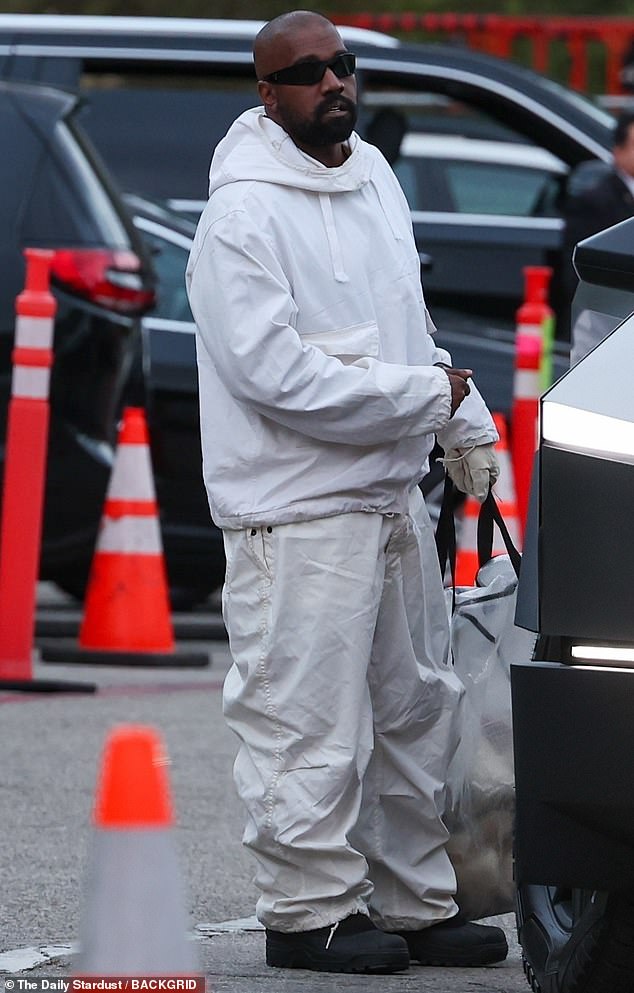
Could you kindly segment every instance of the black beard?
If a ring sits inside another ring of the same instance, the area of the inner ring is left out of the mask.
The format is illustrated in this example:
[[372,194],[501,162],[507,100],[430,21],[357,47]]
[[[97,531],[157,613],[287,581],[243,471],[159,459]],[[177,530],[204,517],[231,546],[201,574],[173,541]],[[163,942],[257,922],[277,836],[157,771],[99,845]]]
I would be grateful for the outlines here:
[[[287,111],[281,112],[282,122],[285,129],[298,145],[308,147],[325,147],[347,141],[353,131],[357,118],[357,105],[349,99],[344,97],[331,98],[323,101],[315,111],[311,120],[300,119]],[[339,105],[347,111],[347,115],[329,120],[321,119],[333,105]]]

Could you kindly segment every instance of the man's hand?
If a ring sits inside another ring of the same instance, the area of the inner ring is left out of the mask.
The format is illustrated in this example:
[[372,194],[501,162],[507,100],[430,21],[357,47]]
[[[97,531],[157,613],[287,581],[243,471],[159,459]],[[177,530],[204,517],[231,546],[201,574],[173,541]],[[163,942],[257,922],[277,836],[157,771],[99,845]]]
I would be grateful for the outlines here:
[[458,489],[474,498],[481,503],[485,500],[490,488],[498,478],[500,470],[493,443],[489,443],[469,448],[450,449],[445,453],[445,457],[442,461],[450,477]]
[[468,380],[473,374],[471,369],[458,369],[439,363],[438,365],[444,370],[449,379],[451,387],[451,412],[450,417],[454,414],[464,399],[469,395],[470,391]]

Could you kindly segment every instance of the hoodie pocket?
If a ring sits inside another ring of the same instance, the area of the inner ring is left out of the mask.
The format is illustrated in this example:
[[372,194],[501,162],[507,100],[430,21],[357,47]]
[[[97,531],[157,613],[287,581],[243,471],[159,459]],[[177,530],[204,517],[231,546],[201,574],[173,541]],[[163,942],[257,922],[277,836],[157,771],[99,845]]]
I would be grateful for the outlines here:
[[379,331],[376,322],[371,321],[335,330],[313,331],[299,332],[302,342],[320,349],[325,354],[339,358],[345,364],[350,364],[362,357],[377,357],[379,353]]

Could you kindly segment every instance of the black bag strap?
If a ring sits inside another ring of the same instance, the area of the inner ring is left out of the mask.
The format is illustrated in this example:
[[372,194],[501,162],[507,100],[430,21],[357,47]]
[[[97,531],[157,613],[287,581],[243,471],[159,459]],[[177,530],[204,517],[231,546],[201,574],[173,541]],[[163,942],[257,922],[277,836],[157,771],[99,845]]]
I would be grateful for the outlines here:
[[516,574],[519,578],[521,563],[521,556],[513,542],[498,506],[490,488],[488,494],[480,509],[477,530],[477,545],[479,566],[483,565],[493,557],[493,525],[496,524],[500,532],[512,565]]
[[[514,544],[491,490],[479,510],[477,533],[477,546],[479,567],[485,565],[493,556],[493,529],[495,523],[498,527],[515,573],[519,577],[521,562],[521,556]],[[455,572],[457,552],[454,511],[457,489],[447,473],[445,480],[440,512],[435,534],[438,557],[443,578],[449,564],[452,584],[455,592]]]
[[441,573],[444,578],[448,563],[449,565],[452,583],[455,590],[455,572],[457,551],[454,509],[457,489],[447,473],[444,482],[443,494],[440,511],[435,533],[436,544]]

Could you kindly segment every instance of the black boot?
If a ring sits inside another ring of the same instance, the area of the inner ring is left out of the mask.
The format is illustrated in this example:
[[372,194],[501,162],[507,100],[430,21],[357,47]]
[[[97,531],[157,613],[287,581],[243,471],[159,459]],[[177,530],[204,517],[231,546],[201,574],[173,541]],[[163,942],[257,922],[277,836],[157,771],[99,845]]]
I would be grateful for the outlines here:
[[503,931],[497,927],[472,923],[464,923],[454,918],[428,927],[422,930],[401,931],[395,932],[406,940],[411,960],[427,966],[476,966],[487,965],[504,960],[508,953],[508,945]]
[[406,941],[397,935],[385,933],[376,928],[366,915],[357,913],[334,925],[313,930],[287,933],[266,929],[266,961],[269,966],[306,969],[325,972],[354,973],[392,973],[408,969],[409,957]]

